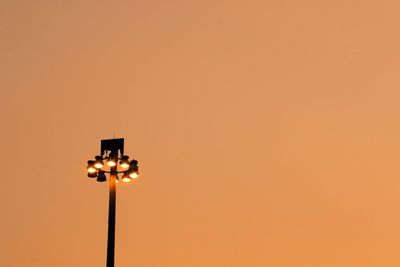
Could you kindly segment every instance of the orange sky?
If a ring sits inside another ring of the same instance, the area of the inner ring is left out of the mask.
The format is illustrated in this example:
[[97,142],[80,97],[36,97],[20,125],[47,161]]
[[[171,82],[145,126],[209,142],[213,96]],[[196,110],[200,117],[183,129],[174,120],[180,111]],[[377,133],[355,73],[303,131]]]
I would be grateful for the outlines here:
[[116,266],[123,267],[390,267],[400,267],[400,124],[400,72],[399,2],[394,0],[334,1],[299,0],[230,1],[214,0],[190,1],[98,1],[2,0],[0,4],[0,41],[1,139],[3,171],[0,193],[0,266],[58,267],[105,266],[107,218],[107,186],[89,179],[84,172],[87,160],[99,153],[100,140],[115,136],[125,138],[126,152],[140,161],[142,177],[137,184],[118,186]]

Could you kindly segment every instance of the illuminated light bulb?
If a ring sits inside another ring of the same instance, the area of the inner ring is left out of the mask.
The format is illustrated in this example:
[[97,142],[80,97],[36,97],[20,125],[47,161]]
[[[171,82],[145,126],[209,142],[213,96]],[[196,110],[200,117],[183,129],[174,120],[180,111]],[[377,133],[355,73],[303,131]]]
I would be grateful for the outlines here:
[[130,175],[130,172],[129,171],[125,171],[123,177],[122,176],[122,181],[126,183],[130,182],[132,179],[129,175]]
[[128,175],[127,177],[123,177],[122,180],[123,182],[127,183],[131,181],[131,179]]
[[98,169],[100,169],[104,167],[105,166],[101,163],[95,163],[94,167]]
[[116,163],[114,159],[110,159],[107,161],[107,165],[110,167],[112,167],[116,166]]
[[100,169],[104,167],[103,161],[101,156],[96,156],[95,159],[96,159],[94,165],[95,168]]
[[122,162],[120,163],[122,168],[124,169],[128,169],[130,167],[129,162],[124,162],[120,161]]
[[129,175],[130,178],[135,179],[139,177],[139,174],[136,172],[131,172]]
[[97,171],[95,167],[94,166],[95,161],[91,160],[88,161],[87,172],[90,173],[96,173]]
[[130,166],[130,164],[128,160],[129,158],[130,157],[125,155],[123,156],[122,157],[122,158],[120,162],[120,166],[124,169],[128,169]]
[[125,173],[127,175],[132,179],[135,179],[139,177],[138,170],[137,162],[138,163],[136,160],[132,160],[130,163],[130,167],[129,168]]
[[87,169],[87,172],[90,173],[96,173],[97,171],[97,169],[95,167],[91,166],[90,165]]

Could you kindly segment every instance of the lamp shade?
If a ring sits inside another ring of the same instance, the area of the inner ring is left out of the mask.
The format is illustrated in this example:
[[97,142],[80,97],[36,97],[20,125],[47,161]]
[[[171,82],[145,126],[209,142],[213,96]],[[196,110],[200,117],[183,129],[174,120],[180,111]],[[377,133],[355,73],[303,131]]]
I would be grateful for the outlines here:
[[94,158],[96,159],[94,163],[94,167],[97,169],[100,169],[104,167],[103,161],[101,155],[100,157],[99,155]]
[[105,172],[103,171],[99,171],[97,177],[97,181],[100,182],[105,182],[107,180],[105,174]]

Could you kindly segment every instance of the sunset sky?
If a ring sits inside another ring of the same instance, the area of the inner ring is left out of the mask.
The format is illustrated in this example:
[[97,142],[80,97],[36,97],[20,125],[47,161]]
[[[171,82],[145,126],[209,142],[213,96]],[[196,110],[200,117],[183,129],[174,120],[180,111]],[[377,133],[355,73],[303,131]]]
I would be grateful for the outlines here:
[[396,0],[229,0],[154,0],[140,1],[36,0],[0,0],[0,84],[1,156],[2,170],[0,192],[0,267],[86,267],[105,266],[106,252],[108,197],[107,184],[88,179],[85,172],[86,161],[99,153],[101,139],[125,138],[125,152],[139,161],[141,176],[135,184],[117,185],[116,267],[399,267],[400,261],[400,2]]

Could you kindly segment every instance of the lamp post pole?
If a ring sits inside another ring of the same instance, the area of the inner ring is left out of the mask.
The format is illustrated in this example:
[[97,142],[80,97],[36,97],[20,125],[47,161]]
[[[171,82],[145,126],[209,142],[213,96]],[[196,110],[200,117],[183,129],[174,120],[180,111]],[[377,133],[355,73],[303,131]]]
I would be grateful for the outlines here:
[[[108,224],[107,254],[106,267],[114,267],[115,251],[115,235],[116,213],[116,185],[119,180],[118,173],[123,174],[122,179],[123,183],[128,183],[139,177],[138,166],[138,160],[133,160],[129,161],[129,156],[124,154],[124,139],[120,138],[121,139],[114,139],[102,140],[100,154],[95,157],[95,160],[89,160],[87,168],[88,177],[93,178],[97,178],[97,182],[105,182],[107,179],[105,174],[107,173],[110,175],[109,182],[109,201]],[[109,167],[109,171],[102,169],[106,165]],[[122,168],[121,172],[118,170],[118,166]],[[103,163],[106,159],[106,164]]]
[[[106,266],[109,267],[114,267],[115,249],[115,233],[116,211],[116,185],[117,171],[117,167],[116,166],[112,167],[111,167],[110,171],[109,190],[109,201],[108,228],[107,251],[107,262]],[[112,154],[117,155],[115,152]]]

